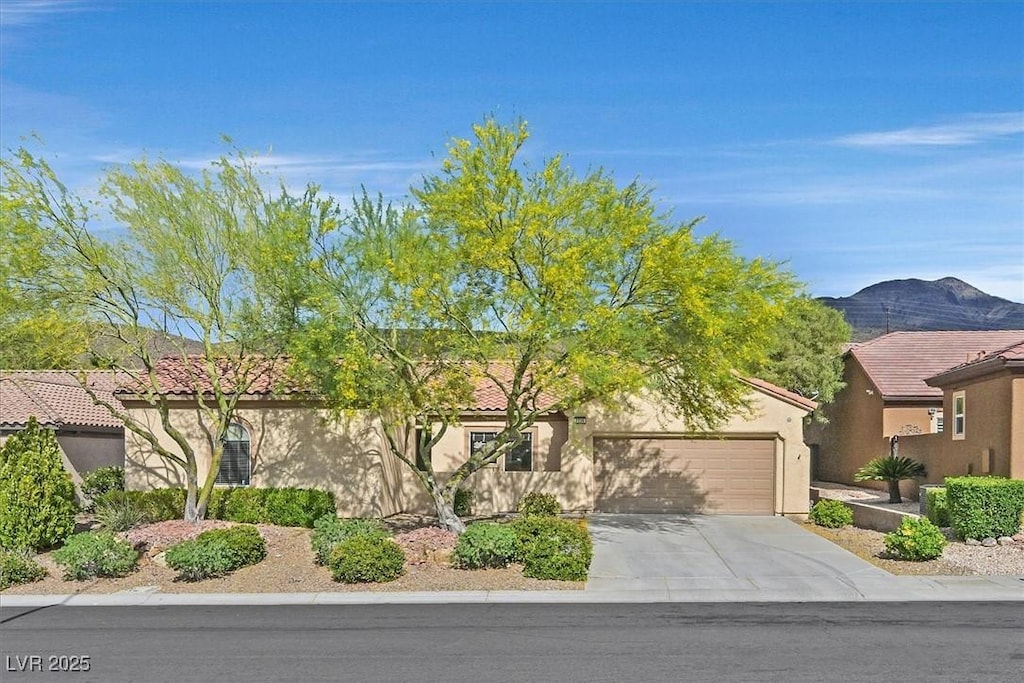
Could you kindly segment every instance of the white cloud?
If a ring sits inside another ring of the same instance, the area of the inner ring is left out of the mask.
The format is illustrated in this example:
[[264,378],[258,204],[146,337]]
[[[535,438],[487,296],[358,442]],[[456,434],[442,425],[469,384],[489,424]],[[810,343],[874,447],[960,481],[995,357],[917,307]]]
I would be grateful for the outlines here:
[[959,146],[978,144],[990,140],[1024,133],[1024,112],[1007,112],[1003,113],[969,115],[957,122],[927,126],[911,127],[897,130],[850,134],[834,139],[833,143],[841,146],[863,148],[881,148]]
[[83,11],[89,9],[81,0],[4,0],[0,5],[0,26],[23,26],[40,22],[53,15]]

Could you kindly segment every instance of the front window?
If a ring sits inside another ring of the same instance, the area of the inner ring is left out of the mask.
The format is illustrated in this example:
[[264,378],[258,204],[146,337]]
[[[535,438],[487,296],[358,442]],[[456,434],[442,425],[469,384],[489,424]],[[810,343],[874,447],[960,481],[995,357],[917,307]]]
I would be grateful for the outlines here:
[[223,443],[223,451],[218,472],[215,483],[234,486],[248,486],[250,482],[251,469],[250,450],[250,438],[248,430],[243,426],[237,423],[231,423],[228,428]]
[[[533,471],[533,441],[531,432],[521,432],[522,441],[504,454],[504,471],[514,472]],[[474,455],[487,444],[497,438],[498,431],[472,431],[470,435],[470,445],[471,451]]]
[[965,438],[965,395],[963,391],[953,393],[953,440],[960,440]]

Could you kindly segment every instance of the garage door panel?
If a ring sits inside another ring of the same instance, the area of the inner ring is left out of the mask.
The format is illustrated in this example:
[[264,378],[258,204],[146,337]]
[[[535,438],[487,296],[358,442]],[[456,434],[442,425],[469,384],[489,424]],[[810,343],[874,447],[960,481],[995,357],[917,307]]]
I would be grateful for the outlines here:
[[772,514],[774,507],[774,442],[770,440],[743,440],[645,439],[609,438],[595,440],[596,509],[610,512],[657,512],[751,514]]

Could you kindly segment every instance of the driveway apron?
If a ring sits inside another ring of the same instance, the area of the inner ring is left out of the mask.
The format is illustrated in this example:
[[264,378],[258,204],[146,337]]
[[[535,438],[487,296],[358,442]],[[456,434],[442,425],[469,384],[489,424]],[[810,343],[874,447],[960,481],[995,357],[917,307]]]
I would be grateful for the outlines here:
[[586,590],[595,594],[619,591],[647,593],[650,599],[764,600],[823,599],[849,600],[864,599],[866,591],[892,593],[891,599],[899,599],[899,586],[893,576],[783,517],[737,516],[594,514],[588,518],[594,544],[594,555]]

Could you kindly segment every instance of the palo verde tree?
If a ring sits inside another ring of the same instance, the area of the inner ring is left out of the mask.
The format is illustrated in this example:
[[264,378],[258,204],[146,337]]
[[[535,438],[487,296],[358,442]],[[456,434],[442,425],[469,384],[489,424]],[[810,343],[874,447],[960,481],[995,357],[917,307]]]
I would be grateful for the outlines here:
[[[793,298],[775,329],[770,342],[767,356],[755,369],[755,374],[760,378],[776,384],[823,404],[831,403],[837,394],[845,385],[842,380],[843,370],[842,354],[845,345],[850,341],[852,330],[841,313],[806,295]],[[814,411],[812,419],[826,421],[819,411]]]
[[[602,170],[577,176],[558,155],[533,169],[520,158],[529,133],[524,122],[509,127],[489,118],[473,128],[474,138],[452,140],[441,170],[413,190],[413,205],[395,208],[363,196],[336,230],[313,235],[313,259],[301,267],[310,275],[294,356],[328,401],[340,409],[371,409],[381,417],[391,453],[410,467],[434,501],[441,524],[458,532],[464,527],[453,510],[455,492],[464,481],[520,444],[523,432],[543,414],[644,389],[660,395],[694,430],[711,427],[746,404],[747,388],[736,378],[761,364],[769,340],[797,286],[792,277],[770,261],[739,258],[730,243],[715,235],[697,236],[697,221],[677,223],[658,212],[647,189],[636,182],[620,187]],[[469,403],[474,383],[490,383],[504,395],[503,426],[495,439],[474,452],[445,479],[438,478],[427,458],[416,463],[415,450],[428,451]],[[409,434],[420,435],[412,449]]]
[[69,276],[56,254],[48,231],[29,217],[46,211],[46,198],[22,175],[7,176],[6,171],[0,186],[0,261],[0,368],[38,369],[75,367],[84,362],[88,345],[88,332],[81,309],[65,305],[53,284]]
[[[187,491],[184,520],[202,520],[217,475],[225,439],[242,397],[265,376],[282,350],[275,338],[261,334],[260,322],[280,310],[280,296],[275,296],[272,311],[264,298],[275,290],[255,281],[267,262],[290,259],[291,250],[304,242],[292,238],[321,230],[317,224],[330,219],[333,203],[318,198],[315,186],[300,196],[291,196],[282,188],[274,197],[263,191],[254,162],[240,154],[222,158],[198,175],[189,175],[171,163],[142,161],[108,171],[100,188],[100,209],[90,209],[61,183],[47,163],[22,150],[14,163],[3,162],[5,192],[18,193],[19,220],[42,227],[50,236],[52,250],[70,276],[47,284],[67,306],[85,311],[97,340],[93,344],[97,365],[121,371],[128,398],[152,410],[132,412],[101,398],[80,378],[83,387],[163,459],[182,472]],[[208,467],[200,480],[200,455],[184,431],[179,416],[185,412],[195,415],[204,438]],[[106,240],[94,225],[98,210],[114,225],[105,225]],[[188,411],[174,409],[184,397],[190,401]],[[158,436],[162,430],[175,445],[169,448]],[[168,396],[169,383],[177,394]]]

